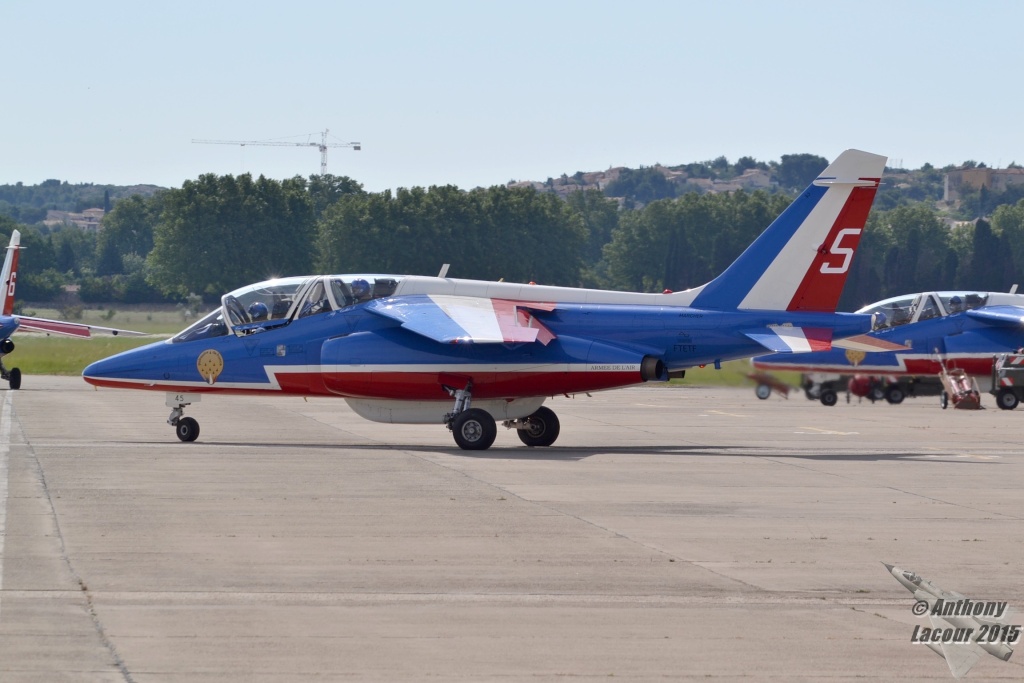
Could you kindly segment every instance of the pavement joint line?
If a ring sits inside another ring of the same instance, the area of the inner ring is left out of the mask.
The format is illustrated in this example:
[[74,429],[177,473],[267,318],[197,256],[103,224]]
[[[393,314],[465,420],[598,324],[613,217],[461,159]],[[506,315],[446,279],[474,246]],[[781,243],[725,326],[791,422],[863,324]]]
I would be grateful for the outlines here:
[[3,403],[2,414],[0,418],[0,620],[2,620],[2,610],[4,550],[6,534],[7,504],[9,489],[9,460],[11,427],[12,391],[7,391]]
[[[96,611],[92,596],[86,584],[71,562],[64,536],[43,467],[33,443],[24,434],[24,444],[35,467],[35,472],[54,525],[60,549],[60,556],[74,581],[81,589],[80,594],[85,600],[84,607],[92,622],[101,644],[110,655],[116,668],[127,683],[134,683],[134,679],[113,643],[109,638]],[[9,451],[11,428],[10,412],[6,409],[12,402],[13,392],[8,390],[4,406],[3,416],[0,420],[0,443],[6,443]],[[7,427],[6,434],[7,438],[3,438],[5,423]]]
[[[344,604],[349,603],[404,603],[408,602],[445,603],[602,604],[708,606],[737,606],[754,605],[799,607],[825,605],[838,607],[865,606],[905,607],[909,600],[903,597],[831,596],[802,595],[730,594],[709,596],[693,595],[670,595],[567,593],[501,593],[463,592],[441,593],[430,592],[388,593],[334,592],[327,593],[270,591],[266,592],[182,590],[178,591],[95,591],[95,598],[106,602],[125,604],[155,601],[162,603],[200,602],[204,604],[218,603],[224,605],[262,603]],[[20,599],[32,599],[43,593],[43,598],[52,600],[54,591],[20,590],[9,594]],[[62,591],[70,598],[76,591]]]

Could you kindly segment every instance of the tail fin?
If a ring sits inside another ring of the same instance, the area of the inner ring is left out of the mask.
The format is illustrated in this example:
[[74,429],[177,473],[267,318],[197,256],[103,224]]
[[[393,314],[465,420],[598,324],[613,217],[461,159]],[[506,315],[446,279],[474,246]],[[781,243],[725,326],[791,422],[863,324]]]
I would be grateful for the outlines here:
[[691,304],[697,307],[719,309],[747,309],[834,312],[844,285],[885,165],[886,157],[852,149],[844,152],[754,241],[726,271],[702,288]]
[[19,230],[13,230],[0,277],[3,289],[0,295],[0,311],[7,317],[13,313],[14,303],[14,298],[20,247],[20,234]]

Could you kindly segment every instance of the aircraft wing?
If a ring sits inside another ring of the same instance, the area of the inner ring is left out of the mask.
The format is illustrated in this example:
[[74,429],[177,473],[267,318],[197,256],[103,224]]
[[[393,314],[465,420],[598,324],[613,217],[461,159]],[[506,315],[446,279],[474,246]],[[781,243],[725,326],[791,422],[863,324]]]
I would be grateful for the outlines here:
[[1005,327],[1013,327],[1024,326],[1024,308],[1008,305],[999,305],[995,306],[991,306],[969,310],[965,313],[970,317],[990,325]]
[[87,338],[91,337],[93,332],[97,332],[117,336],[144,336],[148,334],[142,332],[62,321],[18,315],[16,317],[19,324],[19,329],[23,330]]
[[832,342],[832,347],[868,352],[886,352],[907,350],[912,347],[888,341],[866,334],[837,340]]
[[545,345],[555,338],[554,334],[534,317],[531,310],[554,310],[554,304],[450,295],[413,295],[399,298],[374,300],[365,305],[367,311],[397,321],[404,328],[440,343],[495,343],[538,342]]

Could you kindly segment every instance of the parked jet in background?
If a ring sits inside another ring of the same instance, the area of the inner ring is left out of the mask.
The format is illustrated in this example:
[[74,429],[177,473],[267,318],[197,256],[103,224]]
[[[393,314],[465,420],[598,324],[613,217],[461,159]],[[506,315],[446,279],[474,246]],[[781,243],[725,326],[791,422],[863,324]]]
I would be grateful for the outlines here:
[[686,368],[754,355],[760,351],[799,352],[827,349],[838,342],[870,350],[886,343],[859,337],[871,329],[872,316],[834,312],[883,170],[886,158],[849,149],[824,171],[722,275],[706,285],[678,293],[648,294],[415,276],[339,275],[283,278],[244,287],[222,297],[222,306],[168,341],[136,349],[91,364],[82,375],[95,386],[163,391],[172,410],[169,420],[182,442],[196,439],[200,426],[182,410],[208,392],[340,396],[362,417],[382,423],[445,423],[463,449],[487,449],[496,437],[496,419],[517,430],[520,440],[530,446],[551,446],[561,429],[555,413],[542,405],[548,397],[589,392],[678,377]]
[[[897,296],[866,306],[857,312],[873,314],[876,320],[875,329],[870,336],[880,340],[903,344],[909,348],[887,352],[865,353],[854,350],[833,350],[803,354],[796,357],[775,354],[753,358],[754,368],[763,371],[798,371],[804,373],[832,373],[843,376],[858,375],[894,378],[913,376],[937,376],[943,371],[959,369],[976,378],[982,392],[992,389],[993,361],[1000,354],[1012,353],[1024,345],[1024,295],[994,292],[942,291]],[[890,403],[899,403],[905,395],[903,385],[891,379],[881,389]],[[1019,398],[1012,387],[1003,387],[996,396],[1000,408],[1009,409],[1016,407]],[[836,386],[824,385],[810,388],[810,393],[819,394],[824,405],[834,405],[836,401]]]
[[113,335],[140,336],[145,333],[13,314],[15,291],[20,247],[20,231],[13,230],[0,276],[3,288],[0,298],[0,379],[8,381],[10,388],[15,390],[21,387],[21,372],[19,368],[6,368],[1,360],[13,351],[15,346],[10,337],[17,329],[88,338],[94,331],[108,333]]

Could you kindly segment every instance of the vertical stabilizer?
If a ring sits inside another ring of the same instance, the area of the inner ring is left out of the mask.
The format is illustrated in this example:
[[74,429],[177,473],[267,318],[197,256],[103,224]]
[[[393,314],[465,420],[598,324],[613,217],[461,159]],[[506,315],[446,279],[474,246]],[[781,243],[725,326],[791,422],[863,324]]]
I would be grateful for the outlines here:
[[728,310],[743,309],[834,312],[843,288],[886,162],[886,157],[852,149],[844,152],[754,241],[726,271],[705,286],[692,303],[696,307]]
[[3,287],[1,311],[3,315],[8,316],[13,313],[14,303],[14,296],[20,247],[20,234],[19,230],[13,230],[0,277]]

